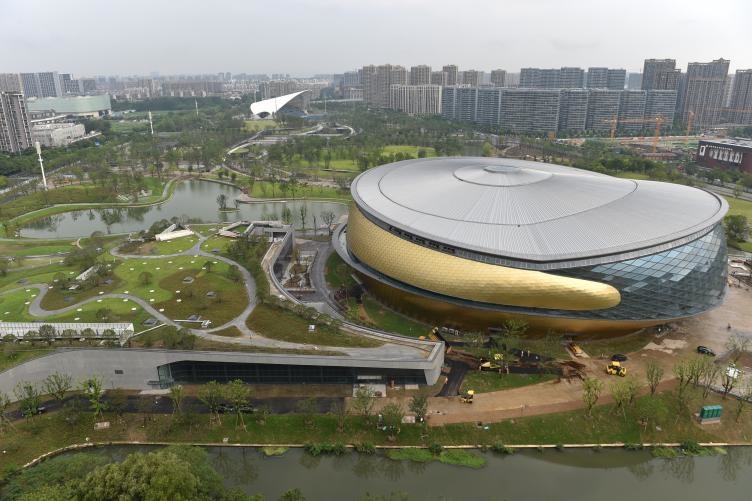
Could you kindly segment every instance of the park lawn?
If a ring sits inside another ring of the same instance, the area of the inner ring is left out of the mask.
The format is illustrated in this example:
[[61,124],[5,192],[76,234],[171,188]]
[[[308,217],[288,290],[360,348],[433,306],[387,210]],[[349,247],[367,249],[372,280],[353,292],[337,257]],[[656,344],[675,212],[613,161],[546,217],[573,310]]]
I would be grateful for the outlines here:
[[742,215],[746,217],[752,223],[752,202],[744,200],[738,198],[728,197],[724,197],[727,201],[729,205],[729,215]]
[[319,198],[348,200],[350,198],[349,191],[329,186],[311,185],[299,185],[295,187],[294,197],[293,192],[289,189],[283,194],[280,188],[280,183],[275,183],[272,187],[272,183],[267,181],[255,181],[253,185],[251,196],[255,198],[279,198],[283,199],[292,198],[308,198],[315,199]]
[[161,242],[153,241],[146,242],[141,245],[135,251],[129,252],[133,254],[146,255],[162,255],[177,254],[188,250],[198,242],[198,236],[188,236],[180,238]]
[[[101,295],[100,292],[105,294],[113,292],[123,283],[114,273],[105,278],[113,281],[109,284],[102,283],[96,286],[83,289],[72,290],[64,289],[56,283],[55,277],[49,282],[52,288],[47,291],[40,304],[41,307],[46,310],[55,310],[71,306],[96,296]],[[65,300],[66,296],[73,298],[70,302]],[[72,274],[69,270],[68,275]]]
[[40,255],[54,255],[69,252],[72,248],[74,242],[70,241],[50,241],[28,240],[18,240],[16,241],[0,241],[0,256],[9,256],[22,257]]
[[368,316],[373,322],[375,327],[388,332],[392,332],[412,337],[427,336],[431,328],[429,325],[411,319],[380,304],[375,300],[369,296],[364,296],[363,305]]
[[336,290],[340,289],[342,287],[351,287],[355,282],[351,276],[352,270],[339,256],[336,252],[332,252],[326,262],[325,269],[325,278],[331,289]]
[[246,120],[243,127],[245,131],[250,132],[255,132],[264,129],[275,128],[279,127],[276,121],[272,119],[259,119],[257,120]]
[[500,374],[496,372],[476,371],[469,371],[466,375],[461,387],[461,393],[471,389],[477,393],[481,393],[497,391],[521,387],[555,380],[558,376],[551,374]]
[[[81,306],[72,311],[52,316],[41,318],[35,318],[35,321],[66,322],[133,322],[135,331],[137,332],[146,328],[142,325],[145,320],[152,317],[143,308],[133,301],[114,298],[104,298]],[[109,310],[107,318],[104,320],[98,318],[97,312],[102,309]]]
[[432,157],[437,156],[434,147],[429,147],[410,145],[387,145],[383,147],[383,153],[393,155],[398,153],[407,154],[417,158],[419,150],[424,150],[427,157]]
[[209,334],[225,337],[242,337],[243,333],[235,326],[231,326],[226,328],[219,331],[214,331]]
[[21,345],[17,345],[17,349],[9,351],[0,351],[0,372],[4,371],[10,368],[21,364],[34,358],[48,354],[54,351],[54,349],[48,348],[32,348]]
[[[181,291],[174,294],[173,298],[154,303],[157,309],[164,309],[164,314],[173,319],[186,319],[193,314],[201,315],[202,319],[212,321],[212,328],[225,324],[242,313],[249,301],[242,280],[235,282],[225,276],[228,265],[218,260],[211,271],[190,269],[178,271],[158,282],[160,288],[167,291]],[[192,276],[195,280],[190,284],[183,283],[183,279],[188,276]],[[217,295],[213,298],[205,295],[212,290]],[[199,328],[199,323],[185,325],[194,328]]]
[[653,335],[641,331],[618,336],[608,336],[577,339],[576,342],[590,357],[597,357],[602,356],[609,357],[615,353],[628,354],[641,350],[653,339]]
[[190,224],[189,226],[191,230],[203,236],[210,236],[214,234],[222,225],[214,223],[210,224],[207,223],[203,224]]
[[205,241],[201,244],[201,249],[207,252],[213,252],[216,250],[218,250],[220,254],[224,254],[227,248],[235,239],[215,235],[210,237]]
[[17,198],[0,206],[0,218],[7,220],[56,204],[87,203],[118,202],[117,195],[109,189],[86,183],[81,185],[62,186],[48,191],[41,191]]
[[269,338],[295,343],[339,347],[356,347],[367,348],[381,346],[383,343],[374,339],[338,331],[326,326],[316,326],[316,332],[308,333],[309,322],[291,312],[259,303],[248,318],[247,326],[260,335]]
[[28,312],[28,305],[39,293],[38,289],[32,288],[16,290],[12,292],[0,293],[0,320],[4,322],[25,321],[29,321],[33,319]]
[[[62,263],[55,263],[50,265],[23,270],[16,270],[10,271],[4,276],[0,276],[0,293],[10,290],[23,287],[29,284],[42,283],[51,283],[54,276],[58,273],[70,274],[75,273],[73,268],[66,266]],[[26,284],[18,284],[17,282],[22,279],[26,280]]]
[[119,121],[111,120],[110,122],[111,126],[111,131],[115,134],[128,134],[136,132],[145,132],[149,130],[149,126],[148,122],[143,122],[132,120],[127,120]]

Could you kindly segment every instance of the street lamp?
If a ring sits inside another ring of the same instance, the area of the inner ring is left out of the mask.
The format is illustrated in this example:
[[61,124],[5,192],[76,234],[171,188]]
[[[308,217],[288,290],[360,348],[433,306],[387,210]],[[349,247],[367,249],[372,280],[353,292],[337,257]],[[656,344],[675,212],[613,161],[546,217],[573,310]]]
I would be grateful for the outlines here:
[[41,154],[41,146],[39,141],[38,140],[35,144],[36,151],[38,154],[38,160],[39,162],[42,175],[44,188],[46,192],[48,188],[47,186],[45,173],[43,164],[43,160]]

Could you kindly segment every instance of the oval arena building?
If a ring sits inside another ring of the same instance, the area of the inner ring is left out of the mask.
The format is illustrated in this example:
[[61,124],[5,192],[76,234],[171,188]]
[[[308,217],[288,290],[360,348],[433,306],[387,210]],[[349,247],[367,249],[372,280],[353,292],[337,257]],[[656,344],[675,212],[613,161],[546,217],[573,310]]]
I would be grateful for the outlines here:
[[722,303],[726,285],[726,246],[722,220],[729,207],[723,198],[709,192],[687,186],[651,181],[624,179],[564,166],[510,159],[453,157],[409,160],[373,168],[358,176],[351,185],[352,201],[347,224],[339,227],[332,238],[337,253],[354,269],[370,292],[397,309],[435,325],[451,325],[471,329],[500,326],[511,317],[526,320],[534,329],[573,332],[624,332],[701,313]]

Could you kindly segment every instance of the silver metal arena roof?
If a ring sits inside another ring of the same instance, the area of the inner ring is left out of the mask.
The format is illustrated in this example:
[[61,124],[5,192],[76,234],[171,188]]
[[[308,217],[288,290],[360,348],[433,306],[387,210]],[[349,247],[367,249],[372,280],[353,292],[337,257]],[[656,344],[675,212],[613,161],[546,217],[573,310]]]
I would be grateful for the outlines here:
[[679,240],[698,237],[721,220],[729,208],[725,200],[709,192],[681,185],[651,181],[628,180],[559,165],[510,159],[465,157],[408,160],[377,167],[357,176],[350,189],[357,205],[370,217],[414,235],[462,249],[527,261],[560,261],[626,253],[658,247]]

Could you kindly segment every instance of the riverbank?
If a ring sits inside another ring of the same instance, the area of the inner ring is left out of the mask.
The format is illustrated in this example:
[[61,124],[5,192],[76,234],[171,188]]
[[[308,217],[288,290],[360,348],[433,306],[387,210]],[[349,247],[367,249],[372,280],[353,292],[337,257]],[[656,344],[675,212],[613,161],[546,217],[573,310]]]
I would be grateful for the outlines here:
[[727,444],[752,445],[752,420],[747,418],[751,406],[747,403],[738,423],[734,414],[735,401],[711,394],[704,403],[724,405],[724,414],[720,424],[700,427],[691,416],[703,402],[701,394],[692,394],[680,412],[675,393],[669,392],[660,395],[639,397],[631,406],[619,412],[612,404],[597,406],[590,417],[582,410],[504,420],[497,423],[467,423],[428,427],[416,424],[404,424],[394,441],[376,426],[375,420],[349,414],[345,415],[335,409],[329,414],[267,414],[263,412],[246,416],[247,431],[237,425],[235,415],[222,415],[219,423],[207,414],[156,415],[149,405],[135,413],[107,412],[100,421],[110,422],[109,428],[94,431],[94,419],[90,412],[69,408],[15,423],[13,432],[0,436],[0,450],[6,451],[3,458],[5,464],[19,467],[50,451],[81,443],[150,442],[163,444],[184,443],[260,446],[291,446],[309,443],[326,444],[367,444],[392,448],[441,446],[445,447],[490,448],[497,444],[519,448],[560,447],[563,443],[582,448],[643,444],[676,444],[688,441],[712,445]]

